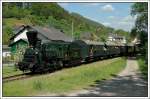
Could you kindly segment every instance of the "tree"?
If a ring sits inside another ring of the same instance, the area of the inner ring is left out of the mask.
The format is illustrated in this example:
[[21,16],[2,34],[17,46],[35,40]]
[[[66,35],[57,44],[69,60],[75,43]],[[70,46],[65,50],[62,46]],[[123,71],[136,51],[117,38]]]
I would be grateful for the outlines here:
[[16,18],[20,19],[25,17],[30,14],[30,10],[25,9],[19,6],[21,5],[18,5],[22,3],[3,3],[3,18]]
[[79,38],[80,40],[80,33],[79,32],[75,32],[74,34],[74,38],[78,40]]
[[3,37],[2,43],[4,44],[8,44],[9,42],[10,37],[13,35],[13,31],[12,28],[7,26],[7,28],[6,26],[3,30],[2,38]]
[[148,28],[148,3],[147,2],[143,2],[141,3],[136,3],[132,5],[131,14],[132,16],[136,16],[137,17],[136,20],[135,24],[134,31],[136,30],[136,31],[139,35],[140,38],[142,38],[141,41],[142,42],[145,44],[146,41],[147,43]]
[[[148,73],[148,3],[146,2],[142,2],[137,3],[134,3],[131,10],[131,15],[138,17],[136,19],[135,26],[132,30],[131,33],[132,37],[134,34],[134,36],[139,35],[139,38],[141,42],[141,55],[144,57],[141,57],[141,60],[143,60],[145,64],[139,64],[141,65],[140,67],[142,72],[146,77],[147,79]],[[134,33],[135,31],[136,35]]]
[[131,29],[131,33],[130,34],[131,38],[135,38],[137,35],[137,31],[135,27]]
[[134,36],[138,35],[139,35],[139,39],[141,40],[141,43],[144,48],[145,45],[147,41],[148,43],[148,3],[147,2],[144,2],[140,3],[136,3],[132,5],[131,14],[132,16],[136,16],[137,18],[136,17],[135,27],[132,29],[131,34],[133,37],[133,32],[136,32],[136,35],[134,33]]
[[47,20],[49,16],[52,16],[56,19],[60,19],[64,18],[67,14],[67,12],[57,4],[55,3],[34,3],[33,5],[32,3],[31,10],[31,11],[33,15],[42,16],[46,18]]
[[100,40],[101,41],[105,43],[107,42],[105,41],[107,41],[105,37],[101,37]]

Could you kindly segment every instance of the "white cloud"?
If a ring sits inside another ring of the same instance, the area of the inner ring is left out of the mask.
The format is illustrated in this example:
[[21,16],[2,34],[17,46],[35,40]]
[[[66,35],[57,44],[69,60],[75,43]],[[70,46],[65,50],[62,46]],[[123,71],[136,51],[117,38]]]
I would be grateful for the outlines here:
[[101,8],[102,10],[107,12],[111,12],[115,10],[112,5],[108,4],[106,5],[105,5]]

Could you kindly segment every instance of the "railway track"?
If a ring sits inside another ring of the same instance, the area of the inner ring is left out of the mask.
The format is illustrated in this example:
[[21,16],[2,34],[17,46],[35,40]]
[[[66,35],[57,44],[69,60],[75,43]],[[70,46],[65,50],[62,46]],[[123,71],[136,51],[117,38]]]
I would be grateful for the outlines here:
[[[18,75],[8,76],[8,77],[3,77],[2,80],[3,83],[6,83],[11,81],[15,81],[16,80],[26,79],[35,76],[43,75],[43,73],[42,74],[33,74],[34,73],[28,72],[28,73],[18,74]],[[99,60],[92,60],[92,61],[83,64],[91,63]],[[52,71],[52,72],[45,72],[44,74],[48,74],[48,73],[51,73],[56,71]],[[75,66],[80,66],[81,64],[79,64]],[[107,58],[104,58],[104,59],[107,59]],[[69,67],[66,67],[66,68],[69,68]],[[103,60],[102,58],[101,60]],[[57,70],[56,70],[57,71]]]
[[[29,78],[34,76],[43,75],[43,74],[32,74],[31,72],[28,72],[28,73],[23,73],[24,74],[12,75],[12,76],[4,77],[2,78],[2,81],[3,83],[6,83],[11,81],[15,81],[16,80],[26,79],[26,78]],[[52,71],[52,72],[45,72],[44,74],[52,73],[56,71]],[[68,68],[71,67],[71,65],[74,65],[72,64],[70,65],[69,67],[66,66],[65,68]],[[76,66],[80,66],[81,64],[76,64]],[[88,63],[91,63],[92,61],[89,62]],[[86,62],[85,64],[87,64]],[[93,61],[94,62],[94,61]],[[57,70],[56,70],[57,71]]]
[[4,83],[17,80],[28,78],[34,76],[29,74],[31,73],[26,73],[24,74],[20,74],[7,77],[2,78],[2,82]]

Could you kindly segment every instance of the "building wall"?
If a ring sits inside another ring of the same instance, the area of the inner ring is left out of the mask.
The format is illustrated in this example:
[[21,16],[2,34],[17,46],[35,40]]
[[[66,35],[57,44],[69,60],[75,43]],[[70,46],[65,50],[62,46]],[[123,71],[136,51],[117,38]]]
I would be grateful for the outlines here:
[[3,51],[3,53],[2,51],[3,57],[7,57],[10,56],[11,52],[9,51]]
[[19,50],[25,50],[25,49],[28,45],[28,44],[22,41],[21,41],[17,43],[13,45],[12,44],[11,51],[12,54],[18,53]]
[[20,34],[16,36],[18,37],[15,37],[13,42],[15,42],[21,39],[27,39],[27,35],[26,34],[27,30],[26,29]]
[[23,56],[25,51],[28,46],[28,43],[23,41],[21,41],[11,46],[11,53],[12,59],[16,62],[18,62],[22,60]]

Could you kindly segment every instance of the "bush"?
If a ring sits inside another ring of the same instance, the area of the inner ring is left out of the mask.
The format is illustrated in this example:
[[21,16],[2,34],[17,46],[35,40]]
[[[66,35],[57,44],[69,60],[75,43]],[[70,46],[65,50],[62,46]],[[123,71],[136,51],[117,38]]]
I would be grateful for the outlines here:
[[32,15],[28,15],[27,18],[30,20],[31,24],[35,25],[39,25],[42,26],[46,23],[44,21],[46,20],[42,17],[40,17]]
[[148,66],[149,65],[145,64],[145,58],[143,57],[139,57],[138,62],[140,69],[141,73],[142,73],[145,80],[148,80]]

